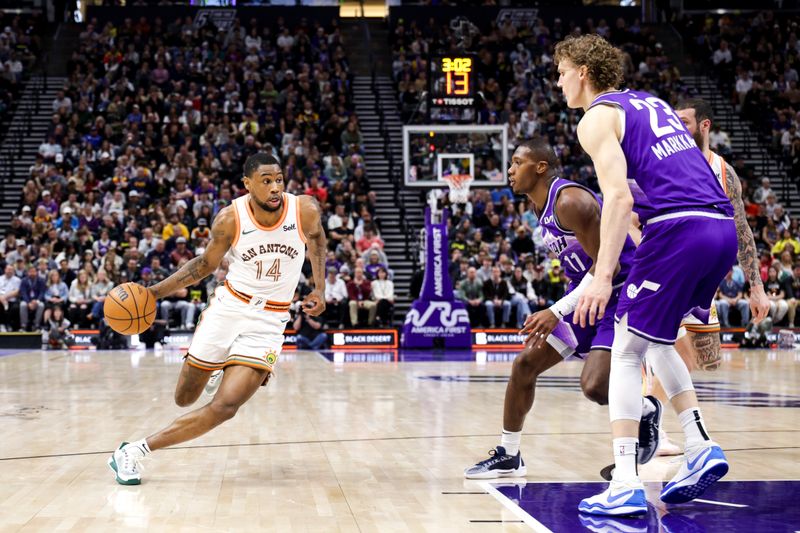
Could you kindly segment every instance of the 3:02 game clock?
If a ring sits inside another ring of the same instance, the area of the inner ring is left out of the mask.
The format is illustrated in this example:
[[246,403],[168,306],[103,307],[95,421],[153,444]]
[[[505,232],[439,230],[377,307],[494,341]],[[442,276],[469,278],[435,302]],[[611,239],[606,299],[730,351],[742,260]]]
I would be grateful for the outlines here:
[[429,94],[428,107],[431,120],[472,122],[475,118],[476,89],[475,84],[475,56],[465,54],[456,56],[432,56],[429,65]]

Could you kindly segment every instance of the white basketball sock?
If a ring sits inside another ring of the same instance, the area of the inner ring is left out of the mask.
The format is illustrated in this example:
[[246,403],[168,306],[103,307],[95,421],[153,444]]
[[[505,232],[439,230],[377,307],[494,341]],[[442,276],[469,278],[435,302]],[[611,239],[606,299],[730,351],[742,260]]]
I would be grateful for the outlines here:
[[637,461],[638,437],[625,437],[621,438],[613,439],[613,444],[615,463],[615,467],[613,477],[613,481],[629,481],[638,479]]
[[515,432],[511,432],[504,429],[501,435],[501,446],[505,449],[507,454],[514,456],[519,452],[519,449],[521,438],[522,431]]
[[143,439],[130,443],[125,447],[126,451],[138,451],[142,457],[152,453],[145,439]]
[[707,445],[711,440],[705,428],[703,419],[699,407],[694,407],[681,412],[678,416],[680,422],[683,428],[686,438],[685,449],[689,454],[691,449],[700,446]]

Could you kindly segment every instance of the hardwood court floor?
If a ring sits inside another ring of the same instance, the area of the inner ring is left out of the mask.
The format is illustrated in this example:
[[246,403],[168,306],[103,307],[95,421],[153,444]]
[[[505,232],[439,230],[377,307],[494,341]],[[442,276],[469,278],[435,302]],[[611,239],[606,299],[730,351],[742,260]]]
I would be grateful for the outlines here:
[[[147,460],[143,484],[137,487],[117,486],[105,460],[121,441],[145,437],[185,411],[173,404],[173,392],[181,360],[178,352],[62,352],[34,351],[0,356],[0,531],[321,531],[524,531],[531,523],[515,504],[484,484],[464,480],[461,472],[498,443],[506,378],[510,370],[509,356],[484,353],[449,362],[438,356],[415,362],[395,362],[392,353],[374,356],[284,351],[276,377],[229,422],[196,441],[155,453]],[[725,352],[726,363],[719,372],[695,375],[710,433],[725,448],[732,467],[726,480],[800,480],[800,409],[800,354],[794,351]],[[599,481],[599,470],[611,461],[607,408],[588,403],[577,390],[581,363],[567,362],[541,378],[535,408],[528,418],[522,445],[530,482],[553,482],[546,497],[558,511],[573,518],[575,502],[559,496],[563,482]],[[677,468],[674,461],[659,457],[641,470],[645,480],[662,480]],[[671,410],[664,417],[665,428],[678,438],[680,431]],[[387,362],[348,362],[352,358]],[[795,503],[800,494],[791,484]]]

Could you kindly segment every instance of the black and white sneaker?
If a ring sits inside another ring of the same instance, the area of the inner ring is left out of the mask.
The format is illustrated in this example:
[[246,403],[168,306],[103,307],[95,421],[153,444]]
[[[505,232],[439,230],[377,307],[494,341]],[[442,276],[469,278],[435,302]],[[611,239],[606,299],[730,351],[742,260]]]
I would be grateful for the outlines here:
[[639,443],[637,460],[639,464],[646,464],[655,456],[659,445],[660,433],[659,431],[663,410],[661,402],[653,396],[645,396],[654,404],[655,409],[652,413],[642,416],[639,427]]
[[490,457],[466,469],[464,474],[467,479],[494,479],[504,477],[521,477],[526,475],[527,470],[519,452],[514,456],[507,454],[505,448],[501,446],[497,446],[494,450],[489,451]]

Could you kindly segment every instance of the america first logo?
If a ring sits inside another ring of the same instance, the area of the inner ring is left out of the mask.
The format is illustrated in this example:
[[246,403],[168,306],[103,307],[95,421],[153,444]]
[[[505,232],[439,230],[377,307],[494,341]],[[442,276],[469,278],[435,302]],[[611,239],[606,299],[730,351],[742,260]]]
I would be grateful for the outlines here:
[[453,335],[464,334],[469,326],[469,317],[466,309],[453,309],[450,302],[430,302],[422,315],[417,309],[412,309],[406,317],[405,324],[412,324],[411,333],[427,336],[444,336],[448,337]]

